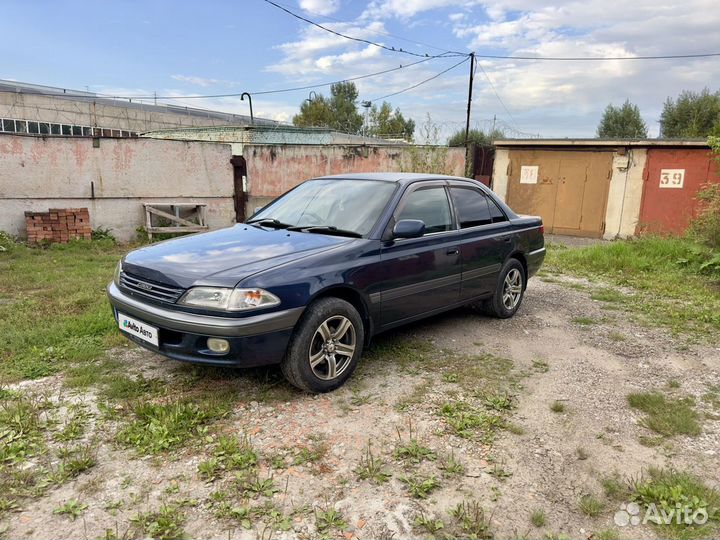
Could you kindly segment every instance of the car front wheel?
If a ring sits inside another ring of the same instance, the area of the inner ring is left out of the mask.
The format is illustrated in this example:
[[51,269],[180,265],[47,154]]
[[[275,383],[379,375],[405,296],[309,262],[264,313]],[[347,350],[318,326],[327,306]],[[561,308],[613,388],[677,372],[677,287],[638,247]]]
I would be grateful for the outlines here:
[[362,353],[364,338],[364,330],[362,320],[356,309],[349,303],[341,299],[328,297],[317,300],[308,306],[291,339],[285,358],[281,364],[281,368],[287,380],[296,387],[310,392],[317,393],[332,391],[342,385],[352,374]]
[[485,301],[484,307],[486,312],[490,315],[500,318],[508,318],[513,316],[520,307],[524,294],[526,277],[523,266],[517,259],[511,258],[504,265],[499,273],[497,285],[493,297]]

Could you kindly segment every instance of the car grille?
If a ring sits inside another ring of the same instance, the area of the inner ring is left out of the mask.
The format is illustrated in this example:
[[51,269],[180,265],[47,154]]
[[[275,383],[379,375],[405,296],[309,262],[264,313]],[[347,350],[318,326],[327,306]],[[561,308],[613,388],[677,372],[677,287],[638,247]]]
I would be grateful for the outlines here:
[[182,295],[185,291],[184,289],[161,284],[155,282],[139,278],[121,271],[120,278],[120,286],[134,294],[140,295],[147,298],[166,303],[175,303]]

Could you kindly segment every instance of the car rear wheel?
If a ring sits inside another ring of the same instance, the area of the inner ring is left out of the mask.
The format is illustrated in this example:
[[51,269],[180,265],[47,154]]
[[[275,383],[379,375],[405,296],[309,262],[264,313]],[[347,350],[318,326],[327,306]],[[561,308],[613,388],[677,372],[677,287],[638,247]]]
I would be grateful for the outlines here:
[[485,301],[483,306],[486,313],[499,318],[507,318],[511,317],[516,313],[520,306],[523,298],[525,287],[525,272],[523,266],[517,259],[511,258],[504,265],[499,273],[497,285],[493,297]]
[[287,380],[296,387],[314,393],[328,392],[341,386],[352,374],[362,353],[364,338],[364,329],[361,317],[355,308],[349,303],[341,299],[328,297],[317,300],[308,306],[291,339],[285,358],[281,364],[281,368]]

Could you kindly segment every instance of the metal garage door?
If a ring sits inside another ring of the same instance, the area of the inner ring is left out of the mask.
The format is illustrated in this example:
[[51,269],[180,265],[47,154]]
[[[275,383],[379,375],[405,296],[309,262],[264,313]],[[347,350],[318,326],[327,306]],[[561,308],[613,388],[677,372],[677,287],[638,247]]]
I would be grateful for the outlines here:
[[512,150],[510,154],[507,203],[518,213],[541,216],[547,232],[588,237],[601,237],[604,231],[604,221],[612,164],[613,152],[607,151]]

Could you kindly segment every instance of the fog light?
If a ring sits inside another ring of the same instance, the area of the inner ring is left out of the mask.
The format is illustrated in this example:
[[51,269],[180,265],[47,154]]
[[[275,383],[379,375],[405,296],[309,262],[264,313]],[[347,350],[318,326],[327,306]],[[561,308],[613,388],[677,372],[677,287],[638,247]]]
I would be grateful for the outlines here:
[[226,354],[230,349],[230,345],[228,341],[224,339],[214,338],[208,338],[207,343],[208,348],[212,351],[216,353]]

